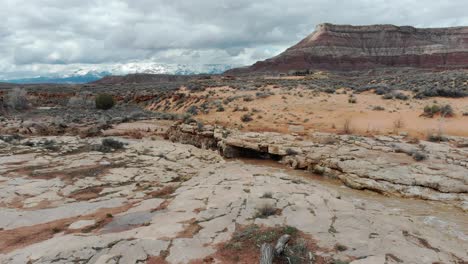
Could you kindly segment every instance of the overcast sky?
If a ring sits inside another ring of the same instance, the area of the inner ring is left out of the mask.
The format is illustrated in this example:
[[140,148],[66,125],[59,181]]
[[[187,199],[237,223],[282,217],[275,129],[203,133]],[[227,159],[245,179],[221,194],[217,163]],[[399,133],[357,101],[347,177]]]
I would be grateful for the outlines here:
[[468,26],[468,0],[326,0],[177,0],[2,0],[0,12],[0,74],[24,71],[30,71],[81,64],[122,63],[141,60],[165,63],[196,64],[214,63],[244,65],[273,56],[312,32],[316,24],[324,22],[344,24],[383,24],[410,25],[423,27]]

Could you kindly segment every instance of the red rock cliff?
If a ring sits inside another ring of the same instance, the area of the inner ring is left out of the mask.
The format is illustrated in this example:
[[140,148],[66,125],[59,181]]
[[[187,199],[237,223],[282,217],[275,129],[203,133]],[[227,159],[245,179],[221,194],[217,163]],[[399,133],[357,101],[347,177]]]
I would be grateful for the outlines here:
[[292,70],[318,69],[355,70],[389,66],[394,67],[453,68],[468,68],[468,27],[434,28],[416,28],[409,26],[378,25],[362,26],[319,24],[313,33],[292,47],[277,56],[267,60],[258,62],[249,67],[230,70],[228,74],[256,72],[286,72]]

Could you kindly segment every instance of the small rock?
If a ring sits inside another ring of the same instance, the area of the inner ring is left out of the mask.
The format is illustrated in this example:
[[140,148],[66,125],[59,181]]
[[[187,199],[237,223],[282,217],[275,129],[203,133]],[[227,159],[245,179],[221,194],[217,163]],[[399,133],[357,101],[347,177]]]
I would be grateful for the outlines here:
[[69,229],[82,229],[82,228],[90,226],[95,224],[95,220],[80,220],[73,223],[69,226]]

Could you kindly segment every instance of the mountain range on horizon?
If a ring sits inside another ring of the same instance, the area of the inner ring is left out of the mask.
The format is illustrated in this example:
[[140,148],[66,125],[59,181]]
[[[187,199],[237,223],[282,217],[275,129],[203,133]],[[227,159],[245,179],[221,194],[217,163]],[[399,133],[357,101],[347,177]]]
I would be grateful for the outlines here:
[[140,62],[134,62],[130,63],[109,65],[100,66],[100,65],[87,66],[71,71],[67,71],[56,73],[52,73],[22,78],[0,79],[0,82],[13,83],[17,84],[50,83],[79,84],[93,82],[107,76],[114,75],[141,74],[160,74],[183,75],[214,74],[221,74],[234,67],[234,65],[220,64],[202,64],[198,65],[176,64],[169,64]]

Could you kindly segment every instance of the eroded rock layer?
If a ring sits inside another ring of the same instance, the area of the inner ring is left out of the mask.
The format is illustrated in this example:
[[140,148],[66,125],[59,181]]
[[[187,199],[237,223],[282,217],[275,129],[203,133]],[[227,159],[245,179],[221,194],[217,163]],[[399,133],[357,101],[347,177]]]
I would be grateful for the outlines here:
[[[417,144],[406,143],[402,136],[377,136],[373,138],[347,135],[336,135],[321,133],[313,133],[310,140],[305,140],[302,136],[297,136],[266,132],[262,133],[248,132],[242,132],[206,126],[201,129],[194,125],[181,124],[173,127],[169,132],[169,138],[173,141],[195,145],[204,148],[218,148],[222,155],[227,158],[256,156],[260,158],[272,158],[297,169],[307,169],[319,174],[339,179],[350,188],[372,190],[380,193],[445,202],[453,204],[468,211],[468,149],[464,147],[455,147],[447,143],[435,143],[422,141]],[[465,146],[465,142],[458,142],[459,146]],[[458,140],[467,140],[462,137]]]
[[293,70],[323,69],[340,70],[355,70],[373,68],[381,66],[400,67],[447,68],[468,68],[468,27],[436,28],[415,28],[410,26],[378,25],[365,26],[335,25],[326,23],[318,25],[313,33],[276,57],[255,63],[250,67],[236,69],[226,72],[230,74],[238,74],[256,72],[287,72]]

